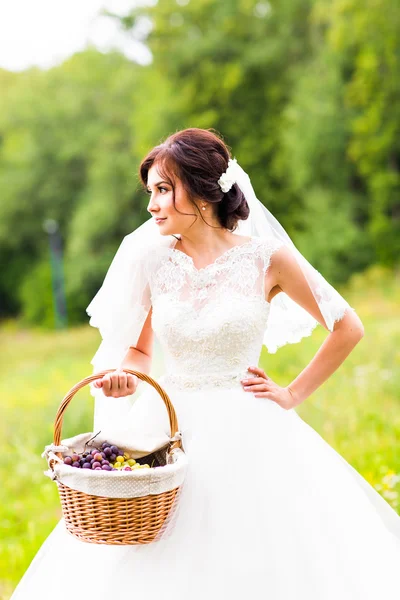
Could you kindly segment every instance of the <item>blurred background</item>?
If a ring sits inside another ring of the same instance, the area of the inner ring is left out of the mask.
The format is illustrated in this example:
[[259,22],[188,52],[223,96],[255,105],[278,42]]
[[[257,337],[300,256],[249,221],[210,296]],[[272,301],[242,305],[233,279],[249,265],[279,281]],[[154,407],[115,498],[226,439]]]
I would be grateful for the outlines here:
[[[400,512],[400,373],[400,40],[400,6],[390,0],[99,0],[39,0],[34,3],[16,0],[2,7],[0,25],[0,441],[0,600],[6,600],[60,515],[56,485],[43,475],[46,465],[40,454],[51,441],[55,414],[64,395],[78,381],[92,372],[90,361],[100,342],[99,332],[89,326],[85,309],[99,288],[122,238],[148,218],[146,195],[139,184],[138,165],[144,154],[174,131],[188,127],[214,128],[221,133],[237,160],[250,175],[258,197],[281,222],[301,252],[349,301],[365,324],[365,337],[335,374],[296,411]],[[268,356],[264,347],[259,363],[279,385],[287,385],[309,362],[327,335],[319,326],[311,337]],[[83,392],[76,396],[65,418],[64,436],[92,430],[93,398]],[[152,376],[157,376],[159,365],[156,355]]]

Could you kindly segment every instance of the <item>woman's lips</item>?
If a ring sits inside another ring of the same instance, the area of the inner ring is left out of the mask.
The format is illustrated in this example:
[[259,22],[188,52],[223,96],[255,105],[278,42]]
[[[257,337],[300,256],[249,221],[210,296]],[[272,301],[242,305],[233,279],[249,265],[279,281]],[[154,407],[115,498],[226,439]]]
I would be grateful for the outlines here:
[[158,224],[164,221],[165,219],[166,221],[166,218],[160,219],[162,218],[156,218],[155,220],[156,224]]

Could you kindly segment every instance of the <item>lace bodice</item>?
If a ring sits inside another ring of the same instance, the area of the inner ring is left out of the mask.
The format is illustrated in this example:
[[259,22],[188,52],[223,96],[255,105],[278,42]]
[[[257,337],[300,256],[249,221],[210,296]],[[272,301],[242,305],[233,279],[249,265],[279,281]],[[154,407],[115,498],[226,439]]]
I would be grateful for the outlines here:
[[264,281],[272,254],[282,244],[274,239],[269,240],[253,237],[249,241],[230,248],[205,268],[196,268],[192,258],[173,247],[158,248],[149,258],[149,279],[152,303],[152,326],[165,354],[166,375],[164,380],[180,388],[202,389],[211,386],[223,386],[240,385],[240,379],[248,374],[247,367],[258,363],[270,307],[265,298]]

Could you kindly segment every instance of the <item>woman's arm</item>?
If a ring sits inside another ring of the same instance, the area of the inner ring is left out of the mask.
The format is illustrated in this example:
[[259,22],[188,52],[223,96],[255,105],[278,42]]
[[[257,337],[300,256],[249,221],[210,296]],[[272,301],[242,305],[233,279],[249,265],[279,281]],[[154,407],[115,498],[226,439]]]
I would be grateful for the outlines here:
[[[336,371],[364,335],[364,326],[355,311],[351,310],[345,312],[343,318],[335,323],[333,331],[329,334],[313,358],[304,370],[287,386],[294,399],[295,406],[299,405]],[[266,289],[271,290],[277,286],[298,304],[306,310],[329,332],[315,299],[299,265],[289,249],[285,247],[276,251],[271,258],[271,264],[266,275]]]
[[92,385],[96,388],[103,388],[103,393],[107,396],[120,397],[134,394],[140,382],[138,377],[124,372],[123,369],[126,368],[149,375],[151,370],[153,349],[153,341],[154,335],[151,324],[151,320],[152,306],[149,311],[138,340],[136,347],[130,347],[118,368],[114,372],[108,373],[101,379],[95,381]]
[[119,368],[122,369],[126,368],[139,371],[149,375],[150,373],[152,362],[154,333],[151,324],[152,307],[151,307],[144,324],[136,346],[130,347]]
[[150,374],[151,366],[152,362],[151,357],[135,348],[136,347],[130,347],[121,364],[119,368],[121,370],[126,368],[132,370],[139,371],[148,375]]

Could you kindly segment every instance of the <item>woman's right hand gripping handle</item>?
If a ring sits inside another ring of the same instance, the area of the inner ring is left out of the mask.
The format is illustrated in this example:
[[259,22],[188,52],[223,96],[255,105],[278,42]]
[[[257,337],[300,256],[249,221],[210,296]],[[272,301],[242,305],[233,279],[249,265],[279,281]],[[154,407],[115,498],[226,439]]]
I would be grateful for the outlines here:
[[117,369],[113,372],[107,373],[103,378],[95,380],[92,384],[96,389],[102,388],[105,396],[117,398],[134,394],[140,381],[137,376],[127,373],[122,369]]

